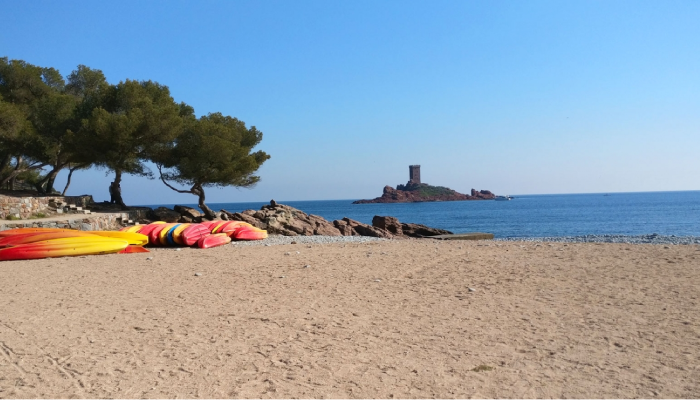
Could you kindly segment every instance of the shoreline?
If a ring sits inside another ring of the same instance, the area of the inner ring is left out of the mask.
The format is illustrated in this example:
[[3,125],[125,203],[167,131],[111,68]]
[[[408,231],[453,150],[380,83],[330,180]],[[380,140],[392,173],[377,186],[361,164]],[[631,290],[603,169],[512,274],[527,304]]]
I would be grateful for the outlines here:
[[[550,237],[496,238],[490,240],[468,241],[455,241],[462,243],[477,242],[481,243],[487,242],[510,243],[514,242],[533,243],[593,243],[666,245],[700,245],[700,237],[694,236],[682,236],[649,234],[651,235],[594,235]],[[365,236],[325,236],[321,235],[307,236],[293,236],[271,235],[266,239],[255,241],[235,241],[230,244],[235,247],[256,246],[289,245],[293,242],[297,244],[321,244],[344,243],[363,243],[385,241],[421,241],[431,239],[430,237],[420,238],[387,239]],[[435,243],[440,240],[432,239]]]

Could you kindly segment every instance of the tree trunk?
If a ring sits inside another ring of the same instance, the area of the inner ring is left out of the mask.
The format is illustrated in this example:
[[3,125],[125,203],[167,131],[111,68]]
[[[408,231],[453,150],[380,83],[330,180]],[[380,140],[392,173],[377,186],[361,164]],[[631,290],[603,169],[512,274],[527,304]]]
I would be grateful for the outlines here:
[[67,181],[63,191],[62,190],[61,196],[65,196],[68,189],[71,183],[71,181],[72,175],[75,170],[80,168],[80,166],[77,167],[69,168],[69,173],[67,177]]
[[198,196],[199,199],[198,204],[200,208],[204,213],[207,218],[212,220],[217,218],[216,213],[205,204],[205,193],[203,187],[200,185],[194,185],[191,192]]
[[122,179],[122,171],[118,169],[116,170],[115,171],[115,178],[114,182],[115,188],[115,196],[117,203],[121,206],[122,210],[128,210],[128,208],[125,204],[122,197],[121,192],[121,188],[120,184]]
[[52,170],[42,179],[37,183],[35,185],[39,194],[49,195],[54,191],[53,186],[56,177],[59,172],[63,167],[58,166],[54,166]]

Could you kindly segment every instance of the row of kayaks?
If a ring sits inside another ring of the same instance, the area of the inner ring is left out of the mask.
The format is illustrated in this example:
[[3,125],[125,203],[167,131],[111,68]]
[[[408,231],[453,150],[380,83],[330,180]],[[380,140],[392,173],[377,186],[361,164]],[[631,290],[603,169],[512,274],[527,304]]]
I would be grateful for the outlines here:
[[147,236],[149,246],[196,246],[200,248],[208,248],[228,243],[232,240],[259,240],[267,238],[267,231],[259,229],[250,224],[240,221],[210,221],[199,223],[167,223],[160,221],[145,225],[138,225],[122,228],[119,232],[136,233]]
[[22,228],[0,231],[0,261],[36,259],[54,257],[75,256],[118,253],[138,253],[149,252],[143,246],[195,246],[201,248],[210,248],[230,243],[232,239],[241,240],[258,240],[267,238],[267,232],[241,221],[212,221],[196,224],[170,224],[163,222],[128,227],[118,231],[83,231],[55,228]]

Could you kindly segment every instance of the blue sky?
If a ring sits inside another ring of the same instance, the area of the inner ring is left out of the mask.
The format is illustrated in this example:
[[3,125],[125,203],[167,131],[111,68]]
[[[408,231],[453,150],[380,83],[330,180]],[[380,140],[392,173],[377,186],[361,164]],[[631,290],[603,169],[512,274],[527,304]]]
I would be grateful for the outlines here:
[[[409,164],[422,164],[422,181],[466,192],[473,188],[509,194],[700,190],[700,1],[256,1],[0,1],[4,23],[0,33],[0,55],[58,69],[66,76],[80,63],[103,71],[111,83],[126,79],[155,80],[170,87],[174,99],[191,104],[199,115],[220,111],[254,125],[265,134],[259,148],[273,156],[259,171],[262,181],[254,189],[208,189],[208,202],[374,198],[385,186],[407,182]],[[158,181],[126,176],[122,187],[128,204],[193,203],[196,197],[174,193]],[[97,201],[108,199],[105,171],[76,172],[69,194],[92,193]],[[55,184],[62,189],[66,173]]]

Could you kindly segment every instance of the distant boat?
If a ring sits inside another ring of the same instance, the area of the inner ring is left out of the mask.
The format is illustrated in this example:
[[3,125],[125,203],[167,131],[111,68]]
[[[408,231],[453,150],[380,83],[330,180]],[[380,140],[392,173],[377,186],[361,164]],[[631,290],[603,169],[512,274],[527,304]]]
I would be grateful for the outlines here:
[[512,197],[506,195],[504,196],[497,196],[495,197],[495,201],[507,201],[512,200]]

